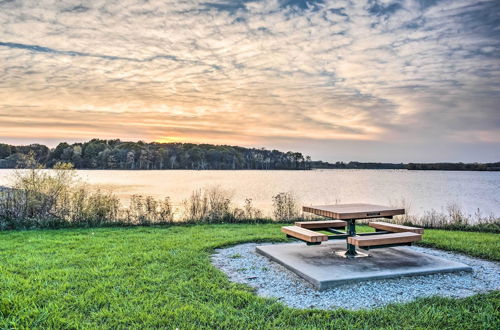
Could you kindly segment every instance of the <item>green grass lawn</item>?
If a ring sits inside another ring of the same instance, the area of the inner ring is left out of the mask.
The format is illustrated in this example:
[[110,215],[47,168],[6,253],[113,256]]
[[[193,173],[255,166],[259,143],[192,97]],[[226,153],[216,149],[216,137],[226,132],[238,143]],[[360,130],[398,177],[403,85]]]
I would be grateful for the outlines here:
[[[151,328],[155,327],[180,328],[267,328],[271,327],[332,328],[471,328],[500,329],[500,292],[495,292],[463,299],[426,298],[407,304],[395,305],[368,311],[348,311],[298,310],[287,307],[274,300],[257,297],[249,287],[229,282],[225,275],[210,264],[210,255],[214,248],[249,241],[285,241],[277,224],[256,225],[199,225],[195,226],[114,228],[1,232],[0,237],[0,328]],[[427,230],[424,244],[448,248],[500,261],[500,234],[451,232]]]

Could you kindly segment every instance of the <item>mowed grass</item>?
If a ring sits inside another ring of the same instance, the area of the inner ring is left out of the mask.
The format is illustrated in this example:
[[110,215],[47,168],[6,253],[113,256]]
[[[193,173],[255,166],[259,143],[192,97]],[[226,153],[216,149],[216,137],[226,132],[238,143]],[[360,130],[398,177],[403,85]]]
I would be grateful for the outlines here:
[[[185,329],[204,328],[326,328],[468,328],[499,329],[500,293],[496,292],[463,299],[426,298],[407,304],[390,306],[369,311],[323,310],[299,310],[288,308],[275,300],[257,297],[249,287],[229,282],[225,275],[210,264],[210,256],[214,248],[249,241],[285,241],[277,224],[256,225],[204,225],[188,226],[48,230],[0,233],[0,328],[149,328],[160,327]],[[494,234],[475,234],[427,230],[425,242],[499,260],[499,236]]]
[[449,250],[458,251],[469,255],[492,260],[500,261],[500,234],[489,233],[454,231],[436,230],[426,230],[424,234],[424,239],[420,245]]
[[[436,248],[463,253],[472,256],[496,261],[500,261],[500,234],[492,233],[461,231],[452,231],[432,229],[424,229],[423,241],[418,242],[418,245]],[[370,232],[375,230],[372,228],[364,225],[362,226],[357,226],[357,232]]]

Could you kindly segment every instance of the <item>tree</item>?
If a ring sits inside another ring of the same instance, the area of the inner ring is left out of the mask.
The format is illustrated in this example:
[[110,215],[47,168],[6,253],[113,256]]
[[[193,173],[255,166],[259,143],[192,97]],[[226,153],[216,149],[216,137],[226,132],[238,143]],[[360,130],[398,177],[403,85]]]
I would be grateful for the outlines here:
[[11,155],[11,146],[7,144],[0,143],[0,159],[2,159],[6,158]]
[[15,146],[0,144],[0,166],[6,168],[18,166],[23,155],[33,152],[37,161],[49,167],[59,162],[72,162],[76,168],[125,169],[277,169],[300,169],[307,168],[302,154],[292,152],[284,153],[277,150],[270,151],[263,148],[245,148],[236,146],[182,143],[147,143],[142,141],[136,142],[124,142],[117,139],[108,140],[93,139],[87,142],[70,144],[64,142],[60,143],[52,150],[43,145]]

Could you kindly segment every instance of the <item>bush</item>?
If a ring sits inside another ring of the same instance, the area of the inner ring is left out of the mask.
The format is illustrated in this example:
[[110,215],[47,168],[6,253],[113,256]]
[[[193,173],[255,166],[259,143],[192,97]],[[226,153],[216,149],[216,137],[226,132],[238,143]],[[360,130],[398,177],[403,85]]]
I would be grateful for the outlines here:
[[110,192],[102,192],[101,190],[91,191],[87,186],[80,186],[78,187],[74,187],[75,190],[69,196],[67,211],[68,215],[66,218],[71,225],[82,226],[99,226],[114,221],[119,221],[118,217],[120,210],[120,202],[118,198]]
[[134,195],[131,198],[129,207],[122,211],[123,216],[122,218],[124,222],[131,224],[147,225],[151,224],[168,223],[173,223],[173,212],[171,203],[169,197],[167,197],[162,200],[157,200],[150,196]]
[[234,206],[232,199],[232,192],[222,189],[218,186],[214,186],[198,190],[192,192],[191,196],[182,202],[182,220],[179,222],[187,222],[191,223],[196,222],[223,223],[248,222],[271,222],[272,220],[268,218],[264,218],[261,211],[253,206],[252,199],[246,198],[242,208]]
[[283,192],[273,196],[273,212],[275,220],[280,221],[290,221],[299,218],[299,211],[297,202],[295,196],[290,192]]
[[46,171],[36,164],[32,165],[30,169],[15,171],[12,188],[0,192],[0,229],[21,228],[52,228],[79,225],[96,226],[116,219],[119,211],[119,199],[111,193],[104,193],[99,190],[93,191],[81,184],[71,164],[59,163],[54,166],[54,171]]
[[258,209],[253,206],[252,199],[249,198],[245,199],[243,208],[235,208],[233,212],[233,218],[235,222],[269,222],[271,219],[265,219],[263,215],[261,210]]
[[184,200],[182,203],[184,211],[183,213],[184,219],[190,222],[219,222],[234,220],[234,210],[232,207],[232,195],[227,191],[222,189],[218,186],[215,186],[193,191],[189,198]]
[[13,188],[0,190],[0,230],[11,229],[80,227],[94,227],[113,224],[130,225],[144,225],[173,222],[173,211],[169,197],[162,200],[157,200],[150,196],[144,196],[136,195],[132,196],[129,207],[123,209],[117,196],[110,192],[104,192],[100,190],[93,190],[78,181],[77,177],[71,166],[64,164],[58,164],[55,171],[49,172],[37,167],[29,170],[15,173]]

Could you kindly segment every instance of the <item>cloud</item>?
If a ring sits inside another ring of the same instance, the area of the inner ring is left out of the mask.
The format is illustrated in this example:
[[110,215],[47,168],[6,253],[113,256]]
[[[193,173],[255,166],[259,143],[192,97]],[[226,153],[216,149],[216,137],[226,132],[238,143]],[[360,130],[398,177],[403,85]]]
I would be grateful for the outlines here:
[[[371,141],[375,146],[417,142],[432,148],[437,140],[452,144],[466,156],[469,143],[492,143],[497,152],[500,148],[497,138],[500,127],[500,4],[496,1],[451,0],[317,1],[292,0],[250,1],[147,1],[93,2],[43,0],[36,3],[29,1],[0,1],[0,128],[2,137],[19,139],[29,136],[69,139],[99,136],[158,140],[172,135],[182,140],[243,144],[268,144],[276,139],[294,141],[298,137],[318,143],[315,149],[323,150],[327,159],[334,159],[341,152],[329,148],[334,141]],[[419,150],[418,159],[431,157]],[[379,155],[375,147],[372,157]]]

